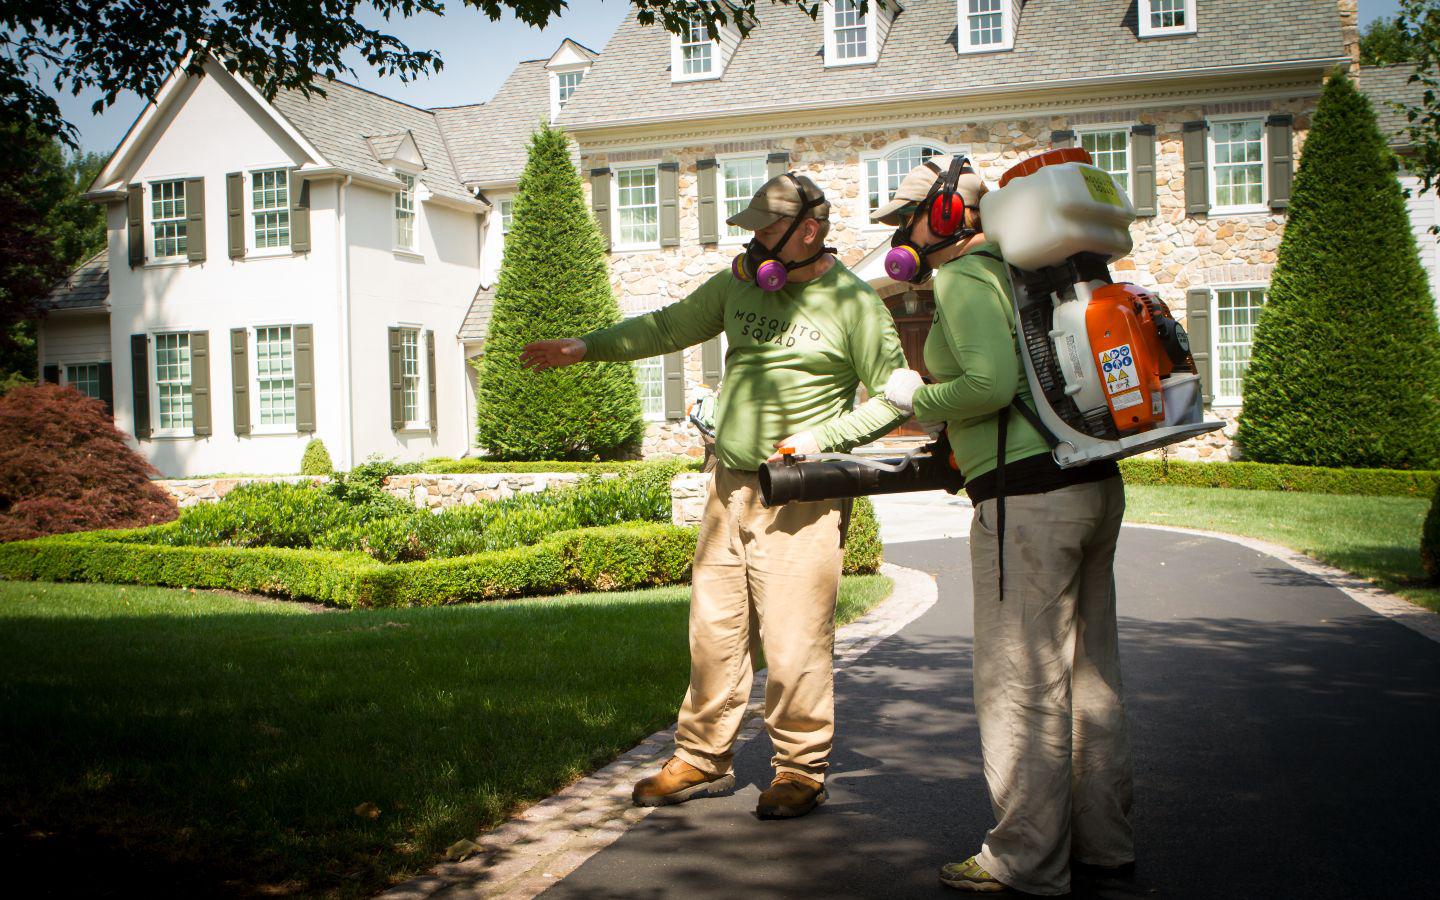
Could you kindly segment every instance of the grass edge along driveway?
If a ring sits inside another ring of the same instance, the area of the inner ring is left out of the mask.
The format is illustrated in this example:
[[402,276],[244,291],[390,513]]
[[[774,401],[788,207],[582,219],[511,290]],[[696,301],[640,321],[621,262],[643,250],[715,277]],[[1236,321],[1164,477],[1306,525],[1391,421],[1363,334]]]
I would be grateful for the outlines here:
[[[689,671],[687,628],[688,585],[643,591],[429,608],[320,612],[298,604],[187,590],[0,581],[0,862],[12,887],[30,877],[81,879],[67,893],[108,895],[125,884],[192,895],[365,896],[425,869],[457,838],[470,837],[557,790],[673,722]],[[889,595],[890,579],[876,575],[844,578],[837,619],[849,622]]]

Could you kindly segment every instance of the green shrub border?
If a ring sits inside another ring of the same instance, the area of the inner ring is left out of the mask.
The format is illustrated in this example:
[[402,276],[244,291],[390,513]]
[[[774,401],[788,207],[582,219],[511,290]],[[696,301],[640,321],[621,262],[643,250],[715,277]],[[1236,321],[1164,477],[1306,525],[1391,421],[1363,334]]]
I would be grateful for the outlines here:
[[1440,472],[1422,470],[1346,469],[1249,462],[1202,462],[1131,458],[1119,462],[1124,481],[1131,485],[1204,487],[1351,495],[1418,497],[1431,497],[1440,486]]
[[637,461],[586,462],[568,461],[503,462],[474,458],[457,459],[445,458],[432,458],[421,463],[419,470],[422,474],[438,475],[461,474],[529,474],[552,473],[616,474],[651,468],[671,468],[677,471],[699,471],[703,460],[686,457],[674,457]]

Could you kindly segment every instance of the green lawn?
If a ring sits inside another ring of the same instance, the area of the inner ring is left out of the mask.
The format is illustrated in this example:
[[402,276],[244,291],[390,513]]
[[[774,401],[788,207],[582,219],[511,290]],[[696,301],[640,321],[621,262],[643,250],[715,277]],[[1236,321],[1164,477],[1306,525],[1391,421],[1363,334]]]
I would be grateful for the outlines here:
[[1440,611],[1440,588],[1424,586],[1424,575],[1419,559],[1420,530],[1428,507],[1428,500],[1399,497],[1344,496],[1317,494],[1204,488],[1127,486],[1127,520],[1227,532],[1262,539],[1293,548],[1320,560],[1375,581],[1380,586],[1432,610]]
[[[486,828],[607,761],[672,721],[688,676],[687,587],[466,606],[322,613],[298,604],[158,588],[0,582],[0,859],[9,880],[46,867],[81,867],[107,889],[149,878],[193,896],[247,893],[361,896],[428,867],[448,844]],[[844,579],[838,618],[853,619],[889,593],[888,578],[863,576]],[[356,815],[361,803],[378,807],[378,818]]]

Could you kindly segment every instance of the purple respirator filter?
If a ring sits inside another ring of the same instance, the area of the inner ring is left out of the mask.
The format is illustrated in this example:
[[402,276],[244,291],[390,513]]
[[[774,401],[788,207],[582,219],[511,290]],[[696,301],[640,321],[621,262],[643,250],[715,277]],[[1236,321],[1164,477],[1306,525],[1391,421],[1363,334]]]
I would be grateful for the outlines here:
[[[766,260],[760,264],[753,277],[754,283],[764,291],[773,292],[782,289],[788,283],[788,272],[783,263],[776,260]],[[752,281],[752,276],[748,270],[746,254],[741,253],[732,260],[732,275],[737,279],[743,281]]]
[[894,247],[887,252],[884,262],[884,268],[888,276],[894,280],[902,282],[910,282],[916,275],[920,268],[920,258],[915,249],[909,246],[902,245]]

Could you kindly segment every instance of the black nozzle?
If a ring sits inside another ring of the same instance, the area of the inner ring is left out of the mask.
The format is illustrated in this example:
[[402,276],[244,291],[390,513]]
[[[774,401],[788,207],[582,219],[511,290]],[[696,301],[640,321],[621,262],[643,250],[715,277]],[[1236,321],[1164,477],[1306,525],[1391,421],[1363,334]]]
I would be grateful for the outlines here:
[[[763,505],[768,508],[791,502],[805,502],[872,495],[934,490],[944,490],[954,493],[963,488],[964,478],[950,465],[948,445],[942,450],[932,444],[926,451],[911,458],[900,472],[889,472],[854,460],[780,461],[765,464],[758,473]],[[900,463],[900,458],[879,461],[893,466]]]

